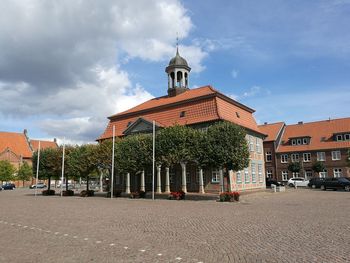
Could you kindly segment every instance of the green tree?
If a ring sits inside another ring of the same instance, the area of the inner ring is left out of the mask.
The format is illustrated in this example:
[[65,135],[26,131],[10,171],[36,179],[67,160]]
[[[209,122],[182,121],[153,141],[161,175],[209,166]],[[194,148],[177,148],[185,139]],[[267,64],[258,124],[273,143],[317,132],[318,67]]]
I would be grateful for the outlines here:
[[324,163],[320,161],[317,161],[313,163],[312,168],[313,171],[319,174],[320,172],[324,171],[325,167]]
[[243,128],[235,124],[225,121],[213,125],[209,127],[206,137],[207,148],[208,162],[212,166],[218,168],[225,168],[228,170],[238,171],[243,169],[249,165],[249,152],[247,143],[245,138],[246,134]]
[[26,162],[24,162],[20,167],[17,174],[17,179],[22,181],[23,186],[24,188],[24,183],[25,181],[29,181],[33,176],[33,172],[31,166]]
[[[50,190],[51,183],[51,179],[59,179],[62,169],[62,150],[60,149],[46,148],[47,149],[43,149],[40,151],[39,166],[39,173],[38,175],[39,179],[47,179],[48,181],[48,190]],[[37,151],[33,153],[32,159],[33,167],[32,165],[33,170],[33,174],[36,174],[37,166],[38,151]]]
[[200,130],[194,130],[193,144],[192,145],[193,160],[197,165],[198,167],[203,168],[208,167],[210,164],[210,160],[208,154],[209,144],[208,146],[207,139],[207,133]]
[[347,166],[350,167],[350,149],[348,149],[348,155],[347,162]]
[[16,171],[14,167],[9,161],[5,160],[1,160],[0,163],[0,180],[1,182],[8,181],[12,180],[15,172]]
[[288,166],[288,170],[292,172],[293,173],[299,173],[301,169],[301,166],[299,162],[291,162]]

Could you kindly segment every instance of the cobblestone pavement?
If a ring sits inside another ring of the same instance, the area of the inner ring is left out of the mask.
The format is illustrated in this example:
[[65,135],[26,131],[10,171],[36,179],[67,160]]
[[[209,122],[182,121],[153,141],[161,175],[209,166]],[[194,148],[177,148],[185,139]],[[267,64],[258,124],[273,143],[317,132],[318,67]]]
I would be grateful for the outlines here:
[[34,190],[17,189],[13,191],[0,191],[0,262],[160,262],[334,262],[350,262],[350,209],[350,193],[301,189],[289,189],[284,193],[261,192],[242,196],[240,203],[223,203],[212,201],[136,200],[121,198],[111,200],[100,197],[85,198],[75,197],[53,197],[33,196]]

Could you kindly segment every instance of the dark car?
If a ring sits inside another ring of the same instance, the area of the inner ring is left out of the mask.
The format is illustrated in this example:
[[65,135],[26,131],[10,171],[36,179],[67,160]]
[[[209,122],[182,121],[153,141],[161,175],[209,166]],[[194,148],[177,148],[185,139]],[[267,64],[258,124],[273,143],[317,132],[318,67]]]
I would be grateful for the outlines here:
[[278,186],[282,186],[284,185],[276,180],[277,179],[271,178],[266,178],[266,187],[271,187],[272,184]]
[[350,180],[344,177],[340,177],[338,178],[325,178],[325,179],[321,184],[320,188],[323,190],[332,189],[334,190],[343,189],[346,191],[350,191]]
[[5,184],[1,187],[5,190],[13,190],[15,188],[13,184],[9,183]]
[[314,177],[310,179],[308,185],[308,187],[315,189],[316,188],[320,188],[322,183],[325,179],[325,178]]

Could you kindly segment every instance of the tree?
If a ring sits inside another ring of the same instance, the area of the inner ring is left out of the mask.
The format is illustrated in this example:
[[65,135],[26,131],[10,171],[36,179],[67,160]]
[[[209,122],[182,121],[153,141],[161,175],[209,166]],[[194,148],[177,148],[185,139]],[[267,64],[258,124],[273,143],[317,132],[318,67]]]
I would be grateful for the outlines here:
[[320,161],[317,161],[313,163],[312,168],[313,171],[319,174],[320,172],[324,171],[325,167],[324,163]]
[[9,181],[13,179],[13,176],[15,172],[16,171],[14,167],[9,161],[5,160],[1,160],[0,163],[0,180],[1,182],[5,181]]
[[22,181],[24,188],[24,183],[25,181],[29,181],[33,176],[33,171],[30,165],[26,162],[24,162],[20,167],[17,174],[17,179]]
[[206,138],[206,142],[208,146],[207,150],[208,158],[208,163],[212,166],[218,168],[225,168],[228,170],[238,171],[243,169],[249,165],[249,152],[247,143],[245,138],[246,134],[243,128],[235,124],[224,121],[211,126],[208,129]]
[[347,166],[350,167],[350,149],[348,149],[348,153],[347,162]]
[[301,166],[299,162],[291,162],[288,166],[288,170],[292,172],[293,173],[299,173],[301,169]]
[[[48,181],[48,192],[50,189],[51,183],[51,179],[57,179],[60,177],[62,166],[62,150],[60,149],[46,148],[47,149],[42,149],[40,152],[39,167],[39,173],[38,175],[39,179],[47,179]],[[38,151],[37,151],[33,153],[32,159],[33,167],[32,165],[33,170],[33,174],[36,174],[37,166]]]

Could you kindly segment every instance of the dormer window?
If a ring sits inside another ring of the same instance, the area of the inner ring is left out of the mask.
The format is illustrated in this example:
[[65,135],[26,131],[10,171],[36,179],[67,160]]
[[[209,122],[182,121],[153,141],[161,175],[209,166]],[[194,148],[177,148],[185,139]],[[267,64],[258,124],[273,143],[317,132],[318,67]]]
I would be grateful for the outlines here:
[[296,140],[294,139],[292,139],[291,143],[292,141],[292,145],[296,145]]
[[344,136],[344,140],[349,141],[350,139],[350,134],[345,134]]
[[307,138],[303,138],[302,141],[303,139],[303,144],[308,144],[308,142]]
[[301,139],[297,139],[297,145],[301,145]]
[[336,136],[336,140],[338,141],[342,141],[343,139],[343,135],[339,134]]
[[180,114],[180,118],[185,117],[185,113],[187,113],[185,111],[181,111]]

